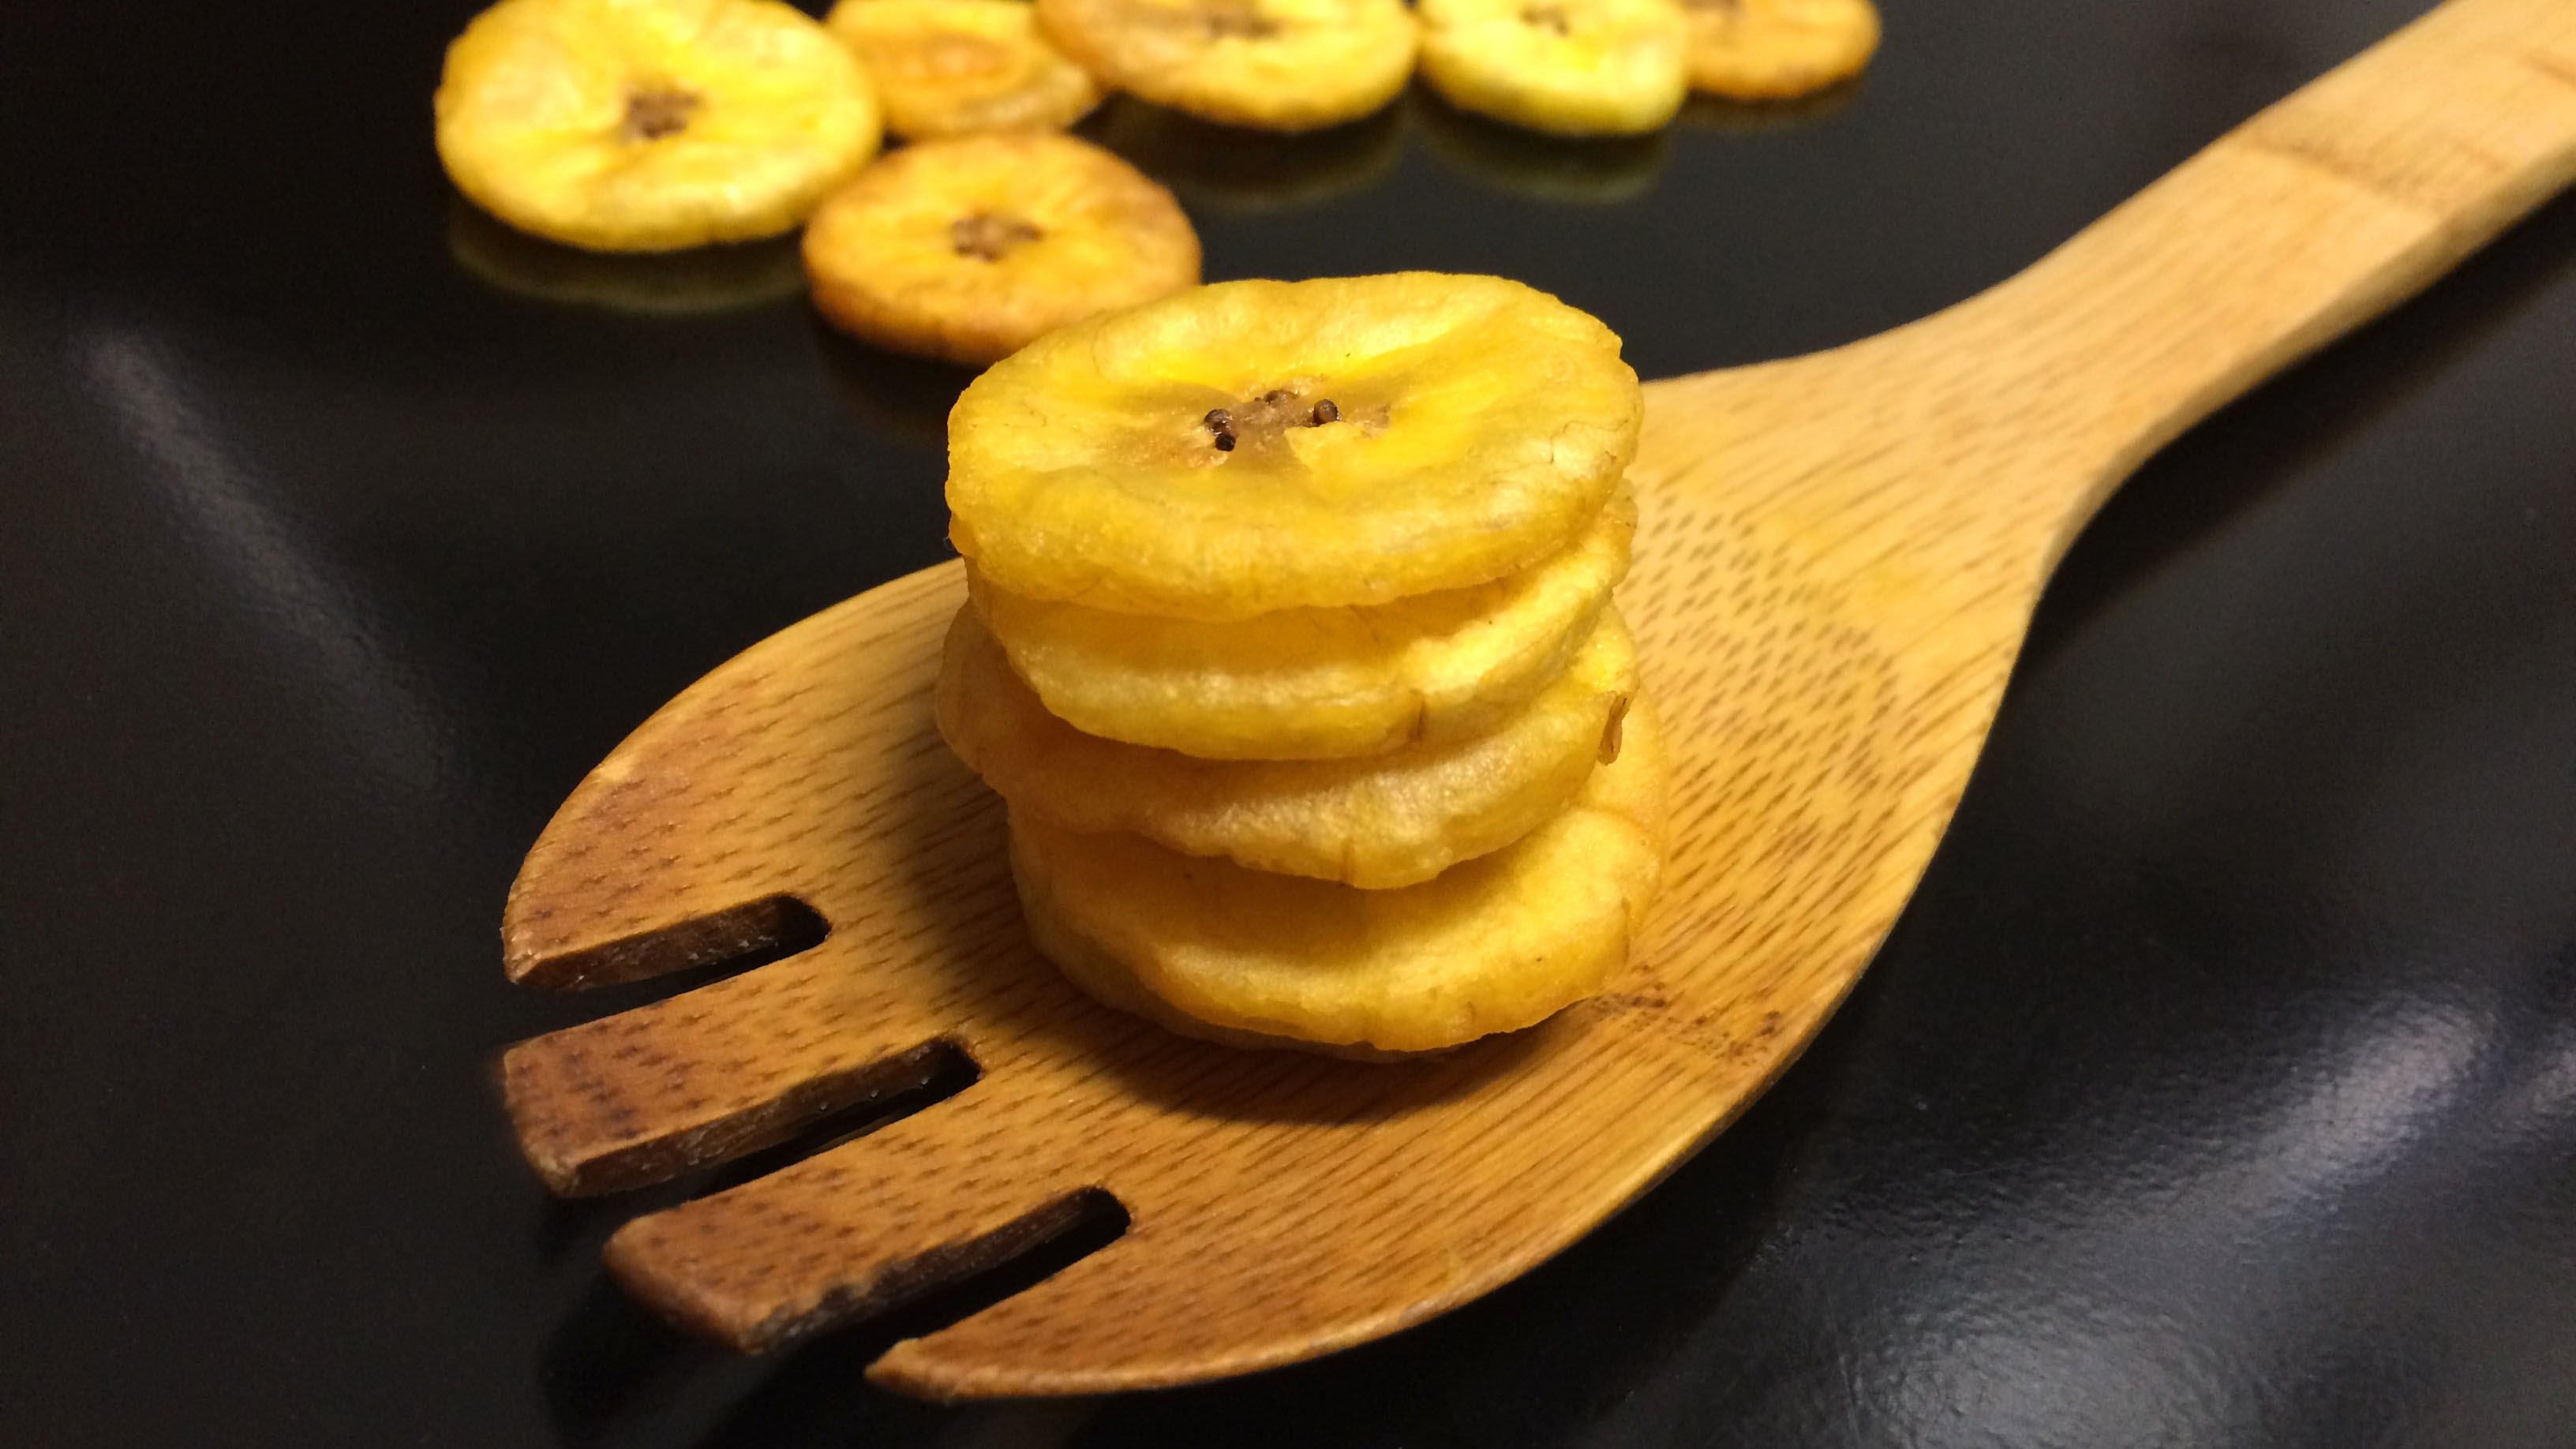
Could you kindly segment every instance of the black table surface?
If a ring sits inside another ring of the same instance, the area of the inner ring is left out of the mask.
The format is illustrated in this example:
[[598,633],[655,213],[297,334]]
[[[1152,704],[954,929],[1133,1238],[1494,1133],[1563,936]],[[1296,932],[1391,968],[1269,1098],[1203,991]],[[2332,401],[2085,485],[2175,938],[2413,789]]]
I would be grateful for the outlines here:
[[[786,244],[655,263],[603,263],[519,239],[459,204],[429,150],[427,93],[470,4],[15,7],[0,54],[0,1438],[17,1445],[1627,1444],[2524,1446],[2576,1443],[2576,212],[2562,199],[2423,297],[2191,433],[2137,476],[2066,560],[1951,835],[1872,972],[1807,1055],[1738,1126],[1628,1212],[1521,1283],[1396,1339],[1241,1382],[1091,1401],[930,1408],[869,1389],[856,1371],[875,1347],[972,1301],[753,1362],[673,1337],[605,1283],[596,1250],[630,1205],[552,1205],[514,1154],[488,1073],[501,1046],[600,1009],[504,985],[495,922],[519,855],[581,773],[662,700],[738,649],[828,603],[943,556],[940,419],[963,374],[874,355],[817,327]],[[1382,120],[1294,144],[1214,131],[1124,103],[1085,128],[1172,184],[1203,229],[1211,278],[1437,268],[1517,275],[1604,316],[1649,377],[1796,352],[1873,334],[2004,278],[2251,112],[2412,17],[2421,0],[1889,0],[1883,61],[1849,93],[1774,112],[1699,106],[1662,139],[1586,146],[1525,140],[1412,97]]]

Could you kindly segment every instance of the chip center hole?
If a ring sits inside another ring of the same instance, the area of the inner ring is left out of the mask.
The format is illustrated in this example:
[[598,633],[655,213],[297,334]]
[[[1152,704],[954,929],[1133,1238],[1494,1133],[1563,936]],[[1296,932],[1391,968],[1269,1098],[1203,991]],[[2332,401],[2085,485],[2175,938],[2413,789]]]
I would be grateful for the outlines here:
[[1025,219],[1005,213],[979,213],[951,222],[951,244],[958,255],[996,263],[1013,249],[1041,239],[1044,234],[1041,229]]
[[1234,404],[1211,409],[1200,421],[1217,450],[1230,453],[1246,441],[1262,444],[1274,443],[1290,429],[1326,426],[1345,421],[1343,411],[1331,397],[1321,395],[1323,383],[1315,379],[1299,379],[1286,386],[1272,388]]
[[1555,6],[1540,5],[1527,7],[1522,10],[1520,17],[1524,24],[1537,28],[1548,30],[1559,37],[1569,35],[1571,31],[1570,19],[1565,11]]
[[1210,38],[1265,38],[1279,34],[1279,24],[1261,14],[1254,0],[1229,0],[1229,2],[1208,6],[1199,12]]
[[637,88],[630,91],[620,130],[624,138],[630,141],[645,141],[658,139],[684,131],[693,112],[703,101],[696,93],[665,85]]

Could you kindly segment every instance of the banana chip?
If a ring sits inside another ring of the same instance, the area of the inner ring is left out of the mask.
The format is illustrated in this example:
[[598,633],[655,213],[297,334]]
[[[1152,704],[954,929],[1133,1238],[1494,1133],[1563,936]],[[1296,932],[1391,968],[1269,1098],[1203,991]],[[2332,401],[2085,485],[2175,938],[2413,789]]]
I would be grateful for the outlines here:
[[1062,130],[1098,104],[1103,92],[1090,74],[1058,52],[1039,30],[1032,6],[1017,0],[841,0],[826,17],[826,27],[857,54],[881,90],[888,129],[905,138],[921,139],[1004,130]]
[[1655,721],[1643,705],[1631,711],[1619,757],[1596,770],[1570,806],[1512,846],[1402,889],[1371,891],[1183,855],[1135,836],[1070,832],[1015,809],[1010,832],[1013,868],[1032,939],[1074,978],[1114,1006],[1164,1005],[1148,1013],[1178,1028],[1236,1042],[1253,1038],[1346,1052],[1429,1052],[1530,1025],[1605,987],[1626,958],[1659,880],[1666,828],[1667,765]]
[[837,327],[889,349],[969,364],[990,363],[1059,328],[1102,311],[1144,302],[1191,286],[1197,280],[1201,253],[1195,231],[1168,192],[1105,150],[1068,136],[1024,131],[915,143],[887,157],[825,202],[804,236],[804,254],[817,308]]
[[1688,0],[1690,84],[1712,94],[1743,100],[1785,99],[1823,89],[1859,73],[1873,56],[1881,37],[1881,20],[1870,0]]
[[881,119],[873,86],[850,53],[810,18],[778,0],[504,0],[476,17],[450,47],[435,102],[437,150],[452,180],[476,204],[525,231],[596,251],[656,251],[774,235],[792,228],[877,150]]
[[1274,610],[1372,604],[1495,580],[1567,546],[1601,510],[1635,450],[1643,397],[1613,333],[1594,318],[1519,283],[1491,277],[1402,273],[1304,282],[1242,281],[1210,286],[1058,331],[984,373],[963,393],[951,418],[950,537],[993,587],[1022,597],[1180,619],[1235,621]]
[[1399,0],[1037,0],[1038,18],[1057,45],[1104,81],[1156,103],[1226,123],[1284,131],[1312,130],[1356,119],[1382,108],[1402,91],[1413,69],[1418,37],[1413,16]]
[[1209,760],[1087,736],[1045,711],[971,607],[961,610],[949,634],[937,695],[938,725],[953,750],[1015,808],[1073,831],[1130,831],[1190,855],[1222,856],[1254,869],[1321,878],[1373,889],[1410,885],[1512,843],[1561,808],[1583,784],[1637,686],[1633,642],[1614,612],[1603,615],[1565,673],[1491,733],[1449,743],[1417,745],[1365,759],[1291,762]]
[[1581,540],[1547,560],[1498,581],[1365,607],[1284,610],[1228,624],[1170,620],[1018,598],[995,588],[969,567],[975,604],[1049,711],[1089,734],[1214,759],[1312,760],[1373,755],[1413,742],[1444,742],[1494,729],[1564,670],[1627,570],[1637,514],[1624,491],[1598,515]]
[[1636,134],[1656,130],[1673,119],[1688,91],[1688,26],[1674,0],[1421,0],[1423,74],[1451,104],[1518,125],[1564,135]]

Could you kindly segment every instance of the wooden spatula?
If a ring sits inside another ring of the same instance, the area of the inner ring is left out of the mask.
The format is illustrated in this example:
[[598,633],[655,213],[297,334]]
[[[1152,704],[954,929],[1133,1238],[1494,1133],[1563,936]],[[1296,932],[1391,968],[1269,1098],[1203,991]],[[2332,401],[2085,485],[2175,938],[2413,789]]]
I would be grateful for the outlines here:
[[606,1255],[627,1287],[677,1321],[745,1350],[766,1348],[872,1312],[1103,1213],[1125,1212],[1124,1234],[1012,1298],[884,1354],[869,1372],[879,1383],[929,1396],[1053,1394],[1176,1384],[1287,1363],[1382,1335],[1485,1293],[1569,1244],[1701,1146],[1787,1065],[1853,984],[1924,869],[1969,774],[2044,580],[2070,535],[2149,452],[2256,381],[2414,291],[2576,176],[2576,0],[2456,0],[2239,129],[2012,281],[1929,320],[1826,354],[1653,384],[1636,478],[1645,522],[1624,602],[1676,747],[1678,843],[1658,920],[1619,989],[1533,1030],[1416,1064],[1374,1065],[1202,1045],[1094,1005],[1025,945],[1005,867],[1001,810],[936,739],[928,699],[943,625],[963,595],[953,564],[877,588],[751,648],[659,711],[582,783],[528,856],[503,925],[510,977],[557,988],[636,979],[761,948],[818,912],[829,937],[786,959],[510,1050],[506,1102],[529,1159],[557,1193],[608,1193],[771,1144],[826,1116],[920,1083],[962,1053],[979,1075],[954,1096],[766,1176],[624,1225]]

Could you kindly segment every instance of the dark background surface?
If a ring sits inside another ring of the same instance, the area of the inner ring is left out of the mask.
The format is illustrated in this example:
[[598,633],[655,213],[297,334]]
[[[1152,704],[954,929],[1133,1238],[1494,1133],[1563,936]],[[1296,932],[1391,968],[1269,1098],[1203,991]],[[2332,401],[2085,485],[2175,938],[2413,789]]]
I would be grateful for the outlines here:
[[[943,555],[938,421],[959,375],[881,358],[817,329],[781,246],[647,266],[602,264],[515,239],[456,204],[429,151],[427,93],[468,5],[278,4],[13,8],[0,47],[0,1418],[19,1445],[1337,1444],[2548,1445],[2576,1442],[2576,215],[2563,199],[2423,299],[2187,436],[2136,479],[2067,559],[1952,835],[1880,961],[1807,1057],[1721,1142],[1556,1263],[1446,1320],[1331,1360],[1228,1385],[1094,1402],[929,1409],[864,1387],[865,1332],[750,1364],[682,1344],[605,1286],[595,1250],[626,1209],[552,1207],[514,1155],[485,1072],[500,1046],[599,1009],[505,987],[494,932],[516,859],[578,776],[654,706],[731,653],[829,602]],[[1523,142],[1422,101],[1336,138],[1267,144],[1117,108],[1090,128],[1173,184],[1203,229],[1211,278],[1435,267],[1515,274],[1604,316],[1649,376],[1829,346],[1914,318],[2003,278],[2230,125],[2416,13],[2410,0],[2197,0],[2149,5],[1892,0],[1883,62],[1856,91],[1783,113],[1699,109],[1663,140],[1592,148]]]

